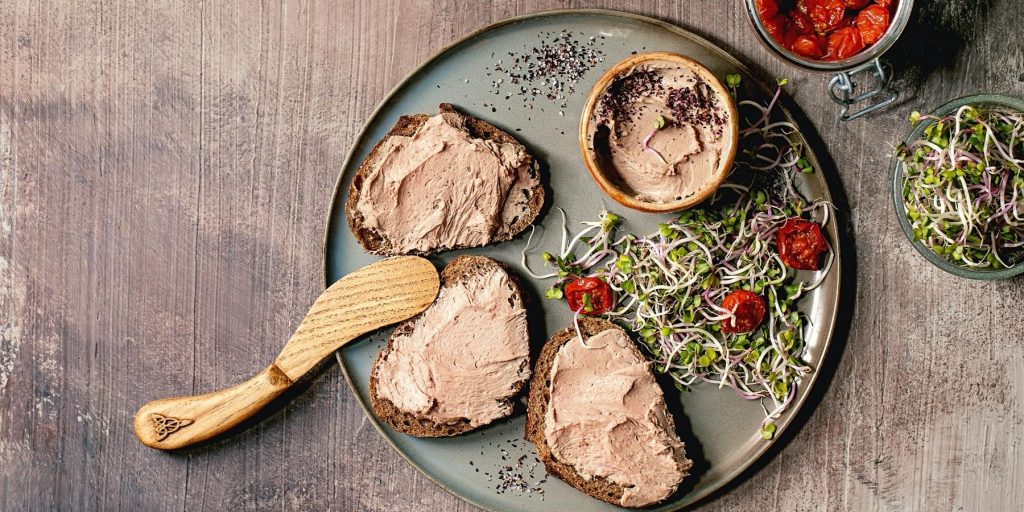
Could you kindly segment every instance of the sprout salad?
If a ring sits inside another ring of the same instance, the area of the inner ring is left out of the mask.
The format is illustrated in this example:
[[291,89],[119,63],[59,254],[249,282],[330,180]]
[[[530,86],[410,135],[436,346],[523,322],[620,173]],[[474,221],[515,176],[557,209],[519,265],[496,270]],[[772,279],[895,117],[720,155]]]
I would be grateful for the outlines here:
[[948,261],[976,270],[998,270],[1018,264],[1024,256],[1024,114],[1007,110],[966,105],[952,114],[940,117],[913,113],[911,124],[927,122],[922,138],[898,146],[897,153],[903,178],[904,212],[912,227],[914,239]]
[[[542,255],[546,263],[558,269],[543,276],[531,272],[526,262],[529,240],[521,263],[533,277],[555,279],[546,297],[561,300],[563,286],[574,277],[595,276],[605,280],[615,292],[615,306],[603,316],[628,327],[637,335],[653,362],[655,371],[670,375],[681,391],[700,381],[732,389],[743,399],[760,401],[766,415],[759,432],[767,440],[775,433],[774,421],[793,401],[800,378],[813,371],[804,361],[806,317],[796,309],[797,301],[822,281],[832,262],[831,250],[821,271],[797,273],[783,264],[776,246],[776,233],[789,218],[800,217],[828,222],[831,206],[824,201],[807,202],[793,186],[793,175],[814,172],[804,155],[797,128],[789,122],[773,120],[772,111],[779,98],[779,89],[768,105],[746,100],[737,102],[746,119],[741,120],[741,150],[728,181],[701,207],[687,211],[643,237],[624,232],[622,218],[606,211],[595,221],[582,223],[583,228],[569,240],[564,227],[559,251]],[[729,292],[743,289],[762,296],[768,309],[763,322],[752,333],[722,333],[722,323],[733,318],[733,312],[720,306]],[[740,78],[731,75],[727,81],[735,93]]]

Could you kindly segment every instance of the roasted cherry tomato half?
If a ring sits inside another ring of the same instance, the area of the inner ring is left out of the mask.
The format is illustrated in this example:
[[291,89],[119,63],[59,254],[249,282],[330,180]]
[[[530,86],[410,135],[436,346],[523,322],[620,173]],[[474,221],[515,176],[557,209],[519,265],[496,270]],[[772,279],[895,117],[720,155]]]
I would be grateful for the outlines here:
[[766,311],[765,301],[758,295],[752,292],[744,290],[735,290],[727,295],[721,304],[722,308],[733,312],[735,318],[725,320],[721,325],[722,333],[742,333],[754,331],[763,321]]
[[755,7],[761,19],[764,20],[775,17],[779,11],[777,0],[755,0]]
[[594,316],[603,314],[614,306],[614,295],[609,285],[602,279],[596,277],[575,278],[564,287],[564,294],[570,310],[586,315]]
[[860,11],[855,20],[855,24],[865,45],[873,44],[880,40],[887,30],[890,24],[890,13],[888,8],[880,5],[872,5]]
[[797,0],[797,9],[808,16],[813,23],[815,31],[823,35],[838,27],[842,23],[844,16],[846,7],[843,0]]
[[789,28],[789,24],[787,18],[778,14],[777,16],[770,18],[766,18],[762,20],[763,25],[770,36],[777,41],[783,41]]
[[828,60],[840,60],[855,55],[865,48],[864,42],[858,29],[854,27],[844,27],[837,30],[828,36],[827,43],[828,50],[825,58]]
[[792,10],[786,15],[789,21],[790,33],[803,34],[809,34],[814,33],[815,29],[814,24],[808,15],[798,10]]
[[821,59],[824,55],[824,46],[822,38],[814,34],[808,35],[798,35],[790,42],[789,49],[793,52],[800,55],[816,59]]
[[777,233],[777,245],[780,257],[784,264],[791,268],[803,270],[819,270],[821,254],[828,250],[828,246],[821,231],[820,227],[817,223],[797,218],[789,218]]

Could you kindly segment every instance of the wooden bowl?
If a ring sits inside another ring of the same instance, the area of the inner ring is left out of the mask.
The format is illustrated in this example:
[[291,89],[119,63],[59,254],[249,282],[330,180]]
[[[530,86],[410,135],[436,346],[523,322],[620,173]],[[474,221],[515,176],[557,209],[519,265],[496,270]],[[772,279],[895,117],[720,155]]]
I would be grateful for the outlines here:
[[[724,85],[710,70],[691,58],[672,52],[649,52],[630,56],[610,68],[597,82],[591,91],[582,113],[579,131],[579,140],[584,161],[591,175],[605,193],[622,205],[636,210],[655,213],[680,211],[697,205],[713,194],[729,174],[737,150],[739,135],[738,113],[735,101]],[[722,134],[731,135],[717,167],[711,179],[704,183],[699,190],[687,197],[672,202],[660,202],[640,200],[633,191],[627,189],[615,175],[616,170],[607,168],[611,163],[602,163],[590,140],[596,131],[594,112],[601,97],[614,80],[637,65],[651,61],[668,61],[677,63],[690,69],[710,86],[718,96],[728,115],[728,119]]]

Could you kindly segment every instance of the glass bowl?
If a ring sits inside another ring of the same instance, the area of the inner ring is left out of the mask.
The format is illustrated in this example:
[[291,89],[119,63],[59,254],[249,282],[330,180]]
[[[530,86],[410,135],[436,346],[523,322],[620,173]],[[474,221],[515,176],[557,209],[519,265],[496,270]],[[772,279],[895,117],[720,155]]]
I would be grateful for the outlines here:
[[[911,225],[905,213],[905,206],[902,195],[903,177],[899,160],[894,156],[892,160],[893,177],[892,189],[895,211],[902,230],[918,253],[935,266],[946,272],[963,278],[988,281],[1008,279],[1024,273],[1024,262],[1019,262],[1012,267],[996,270],[972,269],[952,262],[937,254],[915,239]],[[996,106],[1024,112],[1024,100],[996,94],[979,94],[964,97],[951,101],[935,109],[931,114],[940,117],[953,113],[964,105],[980,106]],[[922,122],[917,124],[909,135],[904,139],[904,144],[921,138],[924,130],[930,123]]]

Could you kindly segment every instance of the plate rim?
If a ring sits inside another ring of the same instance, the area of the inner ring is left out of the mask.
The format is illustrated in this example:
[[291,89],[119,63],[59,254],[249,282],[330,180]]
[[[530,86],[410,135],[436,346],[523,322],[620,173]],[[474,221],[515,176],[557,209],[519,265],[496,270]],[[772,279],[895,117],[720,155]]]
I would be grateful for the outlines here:
[[[740,73],[754,81],[756,86],[765,91],[769,90],[765,83],[749,66],[725,49],[693,31],[654,17],[617,10],[596,8],[563,8],[538,11],[507,18],[488,24],[453,41],[430,55],[400,79],[378,102],[356,134],[338,173],[328,207],[322,242],[323,287],[328,287],[328,244],[336,217],[335,213],[347,169],[355,158],[360,141],[364,138],[374,120],[385,106],[409,81],[451,50],[481,35],[504,26],[533,19],[569,15],[595,15],[620,18],[650,24],[688,38],[705,47],[726,54],[733,62]],[[759,446],[747,460],[731,469],[714,485],[690,499],[669,505],[667,511],[674,512],[692,507],[716,496],[762,459],[788,432],[798,412],[802,410],[822,372],[820,366],[801,382],[806,386],[802,394],[790,408],[791,411],[777,427],[775,437]],[[349,389],[366,416],[390,447],[422,475],[449,494],[483,510],[491,512],[502,512],[456,491],[444,481],[429,473],[395,444],[385,431],[368,404],[361,399],[339,348],[334,354]],[[828,330],[822,341],[820,364],[827,361],[835,334],[843,285],[840,232],[834,214],[826,229],[833,238],[832,249],[835,256],[830,272],[835,272],[836,289],[828,321]],[[829,181],[823,177],[825,200],[834,205]],[[814,150],[808,155],[818,172],[824,172]],[[790,119],[796,119],[782,101],[776,105]],[[806,144],[808,138],[801,134]]]

